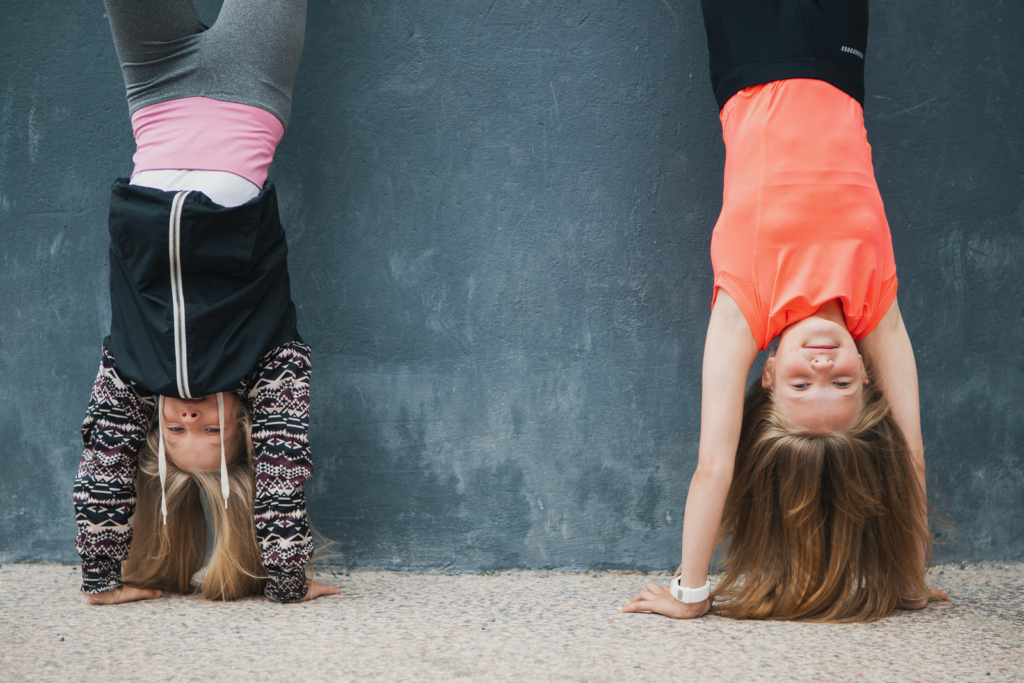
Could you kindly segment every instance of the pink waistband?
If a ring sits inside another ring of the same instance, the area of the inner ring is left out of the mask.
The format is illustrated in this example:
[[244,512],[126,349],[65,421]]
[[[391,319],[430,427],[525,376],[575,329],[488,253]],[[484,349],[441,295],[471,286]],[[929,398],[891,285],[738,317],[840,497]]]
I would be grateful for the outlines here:
[[133,175],[142,171],[174,169],[187,170],[223,171],[236,174],[262,188],[277,145],[284,134],[284,126],[274,115],[258,107],[202,97],[189,97],[154,104],[137,110],[131,118],[137,149],[133,159],[135,164]]

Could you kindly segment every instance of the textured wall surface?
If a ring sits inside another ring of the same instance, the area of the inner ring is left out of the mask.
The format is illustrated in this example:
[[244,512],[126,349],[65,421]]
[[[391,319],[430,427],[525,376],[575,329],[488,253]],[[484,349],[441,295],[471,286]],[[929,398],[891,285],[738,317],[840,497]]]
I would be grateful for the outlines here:
[[[701,355],[711,296],[710,234],[720,207],[724,150],[708,77],[705,39],[698,0],[330,1],[311,2],[306,48],[296,84],[294,115],[270,173],[280,191],[301,331],[314,350],[312,434],[316,471],[308,489],[311,518],[351,566],[426,569],[673,567],[678,561],[683,505],[697,454]],[[932,502],[958,529],[940,558],[1024,560],[1024,53],[1024,4],[1007,0],[873,1],[868,55],[866,121],[900,271],[900,303],[917,352]],[[75,560],[71,488],[81,448],[78,432],[109,320],[105,218],[110,182],[130,171],[133,146],[122,81],[100,2],[5,3],[0,36],[0,560]],[[207,22],[216,18],[216,1],[198,4]]]

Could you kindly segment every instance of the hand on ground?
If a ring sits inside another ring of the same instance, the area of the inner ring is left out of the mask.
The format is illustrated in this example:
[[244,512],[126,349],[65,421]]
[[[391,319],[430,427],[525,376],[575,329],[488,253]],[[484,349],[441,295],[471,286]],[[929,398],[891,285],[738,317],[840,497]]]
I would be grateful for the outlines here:
[[130,586],[122,586],[124,587],[96,594],[89,594],[86,596],[90,604],[95,605],[100,605],[119,604],[149,599],[155,599],[160,597],[162,593],[160,590],[143,589]]
[[678,619],[696,618],[704,615],[710,610],[712,602],[710,597],[702,602],[689,604],[677,601],[670,593],[668,587],[650,583],[645,590],[640,591],[634,598],[620,610],[625,613],[640,612],[651,612]]
[[908,600],[902,594],[897,605],[897,609],[914,610],[924,609],[930,601],[935,600],[948,602],[951,598],[944,591],[936,589],[928,589],[927,593],[918,600]]
[[331,595],[335,595],[340,592],[340,588],[324,585],[310,579],[307,579],[308,588],[307,593],[300,601],[301,602],[312,600],[322,596]]

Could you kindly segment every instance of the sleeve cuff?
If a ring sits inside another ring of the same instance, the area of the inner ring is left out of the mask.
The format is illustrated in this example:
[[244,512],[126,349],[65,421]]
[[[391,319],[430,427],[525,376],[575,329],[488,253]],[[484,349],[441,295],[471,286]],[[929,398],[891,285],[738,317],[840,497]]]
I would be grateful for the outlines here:
[[111,560],[89,561],[83,560],[81,568],[83,581],[82,592],[88,594],[97,594],[123,587],[121,569],[121,562],[117,560]]
[[308,590],[305,571],[301,570],[287,572],[268,569],[268,579],[266,589],[266,596],[275,601],[285,603],[296,602],[305,597]]

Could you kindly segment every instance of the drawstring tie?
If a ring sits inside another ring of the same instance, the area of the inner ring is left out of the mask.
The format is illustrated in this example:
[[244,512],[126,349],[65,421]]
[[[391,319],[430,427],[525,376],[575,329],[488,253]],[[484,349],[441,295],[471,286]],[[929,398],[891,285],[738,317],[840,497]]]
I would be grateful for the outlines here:
[[[219,419],[220,451],[220,470],[221,488],[225,509],[228,507],[228,499],[230,491],[226,461],[226,454],[224,438],[224,405],[223,392],[217,392],[217,400]],[[158,444],[158,468],[161,492],[161,511],[164,525],[167,525],[167,512],[165,486],[166,478],[166,456],[163,429],[161,423],[158,430],[159,434]],[[163,416],[164,396],[160,395],[158,399],[158,419],[162,422]]]
[[217,399],[219,418],[220,450],[221,459],[220,465],[221,490],[224,501],[224,506],[226,511],[228,505],[229,489],[225,450],[224,435],[224,407],[223,392],[217,392]]
[[[163,518],[163,523],[166,527],[167,519],[167,512],[165,491],[166,469],[166,460],[163,427],[160,423],[159,428],[158,465],[159,476],[161,491],[161,511]],[[160,395],[158,401],[158,409],[159,419],[162,424],[163,416],[164,396]]]

